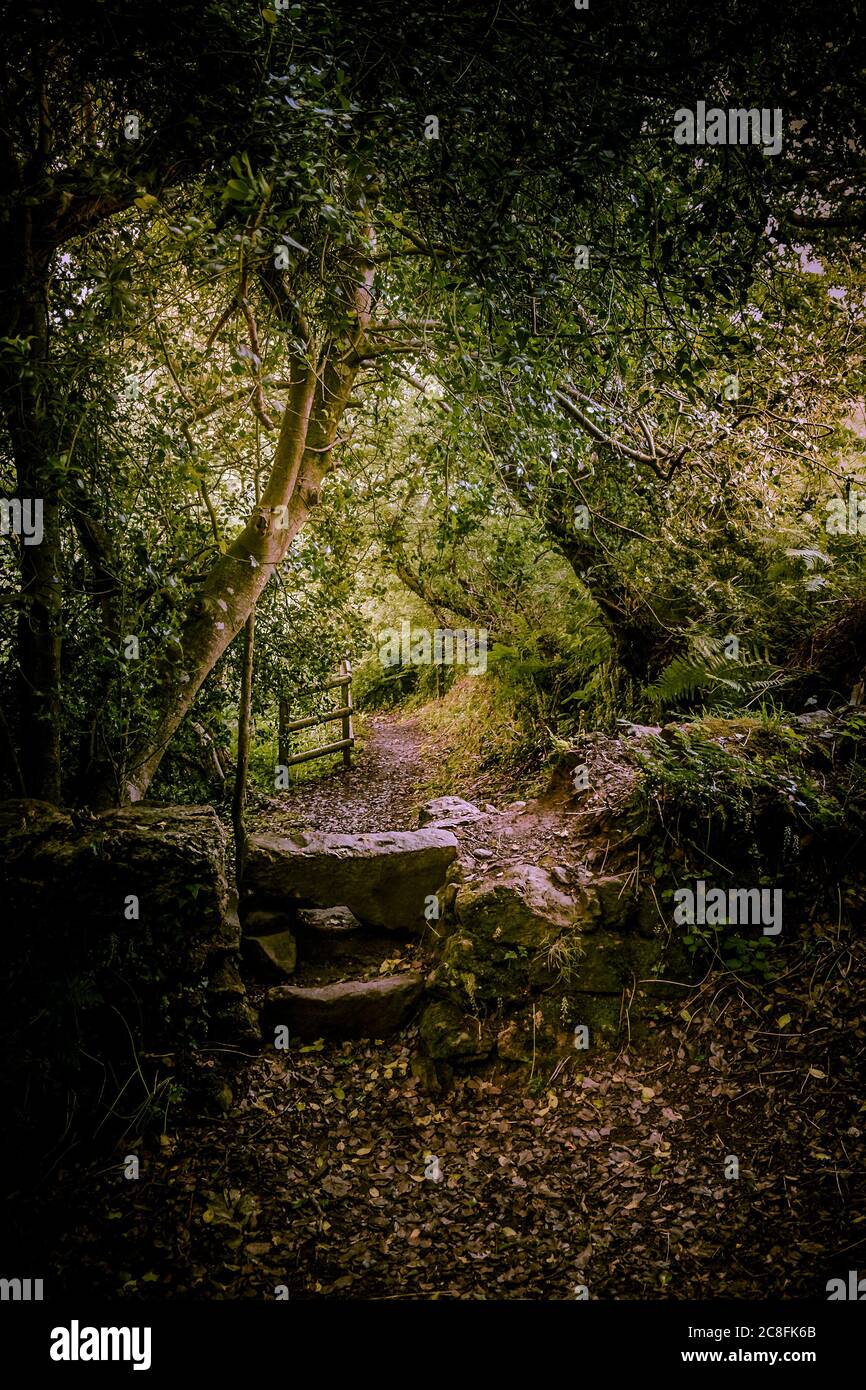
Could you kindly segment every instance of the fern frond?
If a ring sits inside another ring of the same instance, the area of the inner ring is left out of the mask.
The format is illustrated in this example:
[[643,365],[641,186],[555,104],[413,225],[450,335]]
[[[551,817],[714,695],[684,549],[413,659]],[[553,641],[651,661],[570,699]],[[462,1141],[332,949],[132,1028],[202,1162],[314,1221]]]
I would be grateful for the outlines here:
[[645,689],[646,696],[666,706],[680,700],[691,700],[701,694],[710,708],[714,706],[722,708],[741,707],[771,689],[786,683],[787,675],[782,669],[767,659],[747,661],[743,660],[732,661],[725,655],[724,644],[715,639],[699,636],[692,640],[692,653],[674,658],[662,672],[656,682]]

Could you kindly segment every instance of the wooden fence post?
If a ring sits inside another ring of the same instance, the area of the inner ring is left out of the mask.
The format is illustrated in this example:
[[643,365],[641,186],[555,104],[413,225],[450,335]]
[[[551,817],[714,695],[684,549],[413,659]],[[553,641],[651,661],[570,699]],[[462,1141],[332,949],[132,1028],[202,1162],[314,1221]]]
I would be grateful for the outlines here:
[[[283,696],[278,697],[278,765],[289,767],[342,751],[344,767],[351,767],[351,750],[354,743],[353,710],[351,691],[351,666],[347,657],[340,664],[340,674],[335,678],[329,680],[314,693],[323,693],[335,689],[346,692],[343,703],[328,713],[290,719],[290,707],[288,698]],[[336,741],[298,753],[290,753],[291,737],[294,733],[337,721],[341,723],[342,737]]]
[[287,726],[289,722],[289,700],[285,697],[280,695],[279,702],[278,747],[278,765],[287,767],[289,756],[289,732]]
[[[342,740],[353,740],[353,709],[351,687],[351,666],[347,657],[341,662],[340,675],[348,677],[345,689],[344,705],[347,711],[342,720]],[[350,741],[343,749],[343,764],[345,768],[351,768],[351,759],[352,745]]]

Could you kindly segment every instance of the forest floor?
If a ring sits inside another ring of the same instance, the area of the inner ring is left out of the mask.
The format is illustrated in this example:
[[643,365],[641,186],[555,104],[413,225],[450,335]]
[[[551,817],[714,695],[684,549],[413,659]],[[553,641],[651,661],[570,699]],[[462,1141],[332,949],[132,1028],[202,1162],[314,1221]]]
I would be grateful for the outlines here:
[[[424,1089],[412,1069],[416,1029],[384,1042],[315,1043],[249,1059],[234,1082],[234,1105],[220,1119],[172,1128],[156,1141],[127,1133],[111,1157],[53,1175],[54,1286],[105,1295],[272,1299],[279,1285],[299,1299],[574,1299],[586,1288],[591,1298],[824,1298],[826,1281],[862,1264],[866,1242],[866,1114],[862,1061],[866,1039],[860,1006],[866,979],[865,949],[829,929],[806,959],[769,987],[714,974],[678,999],[651,1045],[573,1055],[549,1072],[497,1063],[437,1094]],[[301,785],[286,808],[258,806],[259,828],[301,824],[355,831],[416,826],[430,748],[413,720],[376,719],[355,769]],[[567,856],[572,829],[561,808],[549,802],[536,814],[523,806],[535,848]],[[124,1180],[122,1161],[132,1151],[142,1158],[139,1180]],[[614,744],[603,740],[595,746],[613,769]],[[494,851],[510,858],[512,837],[502,836]],[[625,767],[610,772],[615,788],[628,781]],[[725,1176],[735,1155],[740,1176]]]

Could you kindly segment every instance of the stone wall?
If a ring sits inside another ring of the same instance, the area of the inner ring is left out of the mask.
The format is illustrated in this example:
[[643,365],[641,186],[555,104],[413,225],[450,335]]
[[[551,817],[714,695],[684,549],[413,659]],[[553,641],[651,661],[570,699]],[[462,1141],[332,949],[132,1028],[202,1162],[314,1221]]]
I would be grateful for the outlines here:
[[98,1097],[97,1105],[109,1105],[126,1080],[134,1078],[121,1107],[125,1112],[147,1098],[168,1076],[178,1076],[177,1098],[183,1096],[184,1063],[195,1054],[212,1062],[258,1047],[258,1029],[238,972],[239,924],[225,874],[226,831],[212,808],[141,806],[95,815],[60,810],[41,802],[18,800],[0,803],[0,876],[3,886],[3,1103],[7,1119],[44,1130],[38,1112],[62,1096],[75,1111],[87,1107],[87,1098]]
[[457,864],[441,897],[443,909],[436,963],[427,980],[428,1004],[421,1018],[421,1040],[426,1053],[437,1064],[463,1065],[495,1056],[512,1062],[557,1058],[575,1050],[575,1028],[586,1028],[587,1047],[626,1036],[646,1038],[663,1000],[677,994],[668,977],[687,984],[693,966],[661,917],[650,889],[635,892],[630,876],[599,876],[577,890],[564,890],[546,869],[529,863],[465,884]]

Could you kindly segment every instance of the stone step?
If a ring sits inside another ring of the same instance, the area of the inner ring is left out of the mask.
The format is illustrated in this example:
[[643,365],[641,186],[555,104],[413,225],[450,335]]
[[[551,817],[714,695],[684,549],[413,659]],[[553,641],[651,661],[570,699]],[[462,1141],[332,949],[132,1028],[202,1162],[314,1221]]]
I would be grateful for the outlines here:
[[340,1038],[380,1038],[395,1032],[408,1021],[420,1001],[424,986],[423,977],[414,971],[373,980],[346,980],[320,987],[277,986],[268,991],[260,1012],[262,1031],[265,1041],[272,1041],[276,1027],[282,1025],[288,1028],[290,1038],[313,1039],[321,1037]]
[[388,972],[405,968],[416,958],[418,951],[417,938],[396,938],[394,934],[378,930],[368,929],[353,933],[320,937],[299,933],[297,937],[297,977],[287,982],[304,986],[328,984],[342,980],[379,977],[383,962],[391,962]]
[[426,926],[425,906],[445,881],[447,871],[457,854],[457,841],[451,831],[428,829],[349,835],[310,831],[284,836],[257,833],[247,839],[243,889],[245,913],[292,903],[321,908],[345,906],[364,924],[421,934]]

